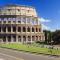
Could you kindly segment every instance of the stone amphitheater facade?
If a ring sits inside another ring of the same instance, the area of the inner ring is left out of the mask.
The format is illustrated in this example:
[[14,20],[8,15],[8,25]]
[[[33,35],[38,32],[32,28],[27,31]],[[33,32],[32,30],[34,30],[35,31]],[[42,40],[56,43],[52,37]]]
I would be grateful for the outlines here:
[[8,5],[0,7],[0,42],[5,43],[17,43],[15,42],[20,43],[31,43],[35,41],[44,41],[44,35],[41,24],[39,23],[39,19],[37,15],[37,13],[34,7],[29,6],[15,5]]

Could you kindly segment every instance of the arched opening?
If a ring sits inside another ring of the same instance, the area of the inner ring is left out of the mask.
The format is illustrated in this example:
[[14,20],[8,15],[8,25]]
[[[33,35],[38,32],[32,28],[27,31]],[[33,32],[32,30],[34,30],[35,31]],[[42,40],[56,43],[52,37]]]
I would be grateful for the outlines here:
[[39,32],[41,32],[41,28],[39,28]]
[[27,31],[30,32],[30,28],[28,26]]
[[13,28],[13,32],[16,32],[16,27],[14,26]]
[[3,32],[6,32],[6,27],[4,27],[2,28]]
[[39,36],[39,40],[41,40],[41,36]]
[[11,36],[7,36],[8,42],[11,42]]
[[16,36],[13,36],[13,42],[16,42]]
[[28,41],[31,41],[31,37],[29,35],[28,37]]
[[18,27],[18,32],[21,32],[21,27]]
[[32,32],[34,32],[34,28],[32,26]]
[[9,26],[8,28],[8,32],[11,32],[11,27]]
[[21,42],[21,36],[18,36],[18,42]]
[[27,42],[26,41],[26,37],[24,35],[23,37],[23,43]]
[[26,28],[24,26],[23,28],[23,32],[26,32]]
[[32,41],[36,40],[35,39],[33,35],[32,37]]
[[38,41],[38,36],[36,36],[36,41]]
[[6,36],[3,36],[3,42],[6,42]]
[[36,28],[36,32],[38,32],[38,28]]

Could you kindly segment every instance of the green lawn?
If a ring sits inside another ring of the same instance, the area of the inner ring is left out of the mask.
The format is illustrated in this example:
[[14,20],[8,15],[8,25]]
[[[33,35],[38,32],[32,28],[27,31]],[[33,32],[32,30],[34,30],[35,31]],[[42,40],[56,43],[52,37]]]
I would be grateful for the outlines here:
[[15,49],[18,50],[26,51],[39,53],[50,54],[60,55],[60,49],[57,50],[56,48],[52,49],[42,47],[39,45],[31,44],[33,45],[23,44],[14,43],[11,43],[7,44],[0,44],[0,47],[9,48]]

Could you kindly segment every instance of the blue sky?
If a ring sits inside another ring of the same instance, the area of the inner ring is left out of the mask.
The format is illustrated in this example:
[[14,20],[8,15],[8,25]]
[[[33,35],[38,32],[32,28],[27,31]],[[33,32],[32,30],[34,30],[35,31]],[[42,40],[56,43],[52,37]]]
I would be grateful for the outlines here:
[[60,29],[60,0],[1,0],[0,3],[1,6],[7,4],[15,4],[26,5],[35,7],[38,14],[39,18],[41,18],[41,20],[44,20],[42,23],[45,29],[46,26],[46,29],[51,30],[53,30]]

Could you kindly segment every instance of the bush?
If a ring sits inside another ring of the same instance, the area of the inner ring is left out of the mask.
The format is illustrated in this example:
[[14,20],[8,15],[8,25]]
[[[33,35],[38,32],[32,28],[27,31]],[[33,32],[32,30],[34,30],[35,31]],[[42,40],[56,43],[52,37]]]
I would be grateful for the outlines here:
[[36,41],[36,43],[41,44],[45,44],[45,42],[40,41]]

